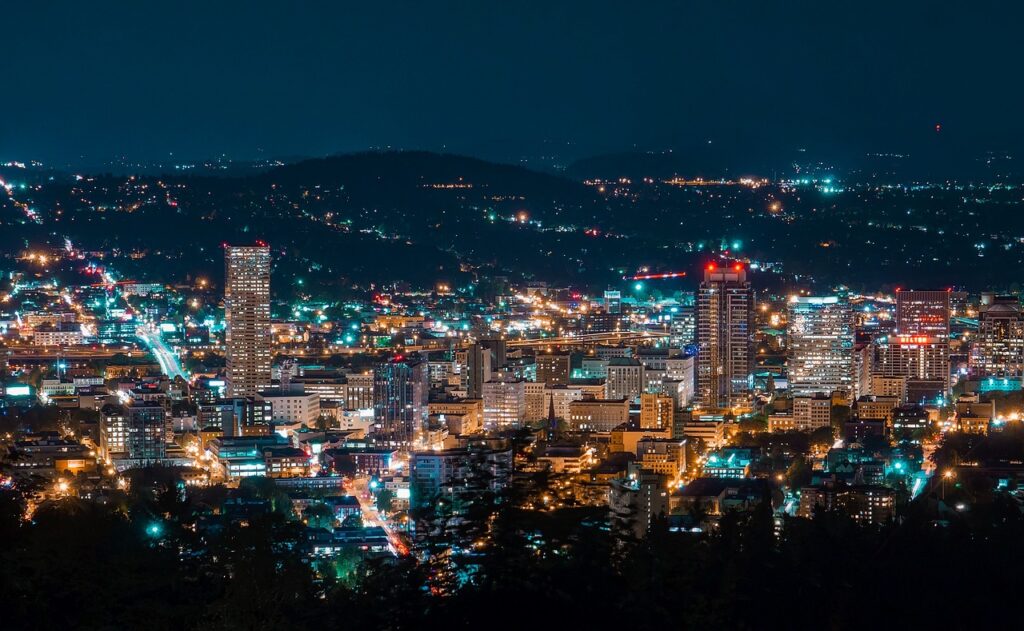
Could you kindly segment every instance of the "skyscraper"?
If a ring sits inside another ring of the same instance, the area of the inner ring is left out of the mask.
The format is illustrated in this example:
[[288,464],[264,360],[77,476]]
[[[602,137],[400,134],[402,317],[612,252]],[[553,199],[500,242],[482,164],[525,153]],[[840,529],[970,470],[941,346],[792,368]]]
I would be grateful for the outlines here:
[[788,306],[787,330],[788,346],[788,378],[790,390],[796,395],[831,394],[837,390],[848,396],[852,395],[854,334],[852,309],[847,301],[835,296],[820,297],[791,297]]
[[945,400],[950,384],[949,342],[950,326],[950,291],[929,291],[897,290],[896,295],[897,336],[892,336],[883,347],[883,360],[882,373],[887,376],[907,376],[908,401],[915,403],[934,400],[938,401]]
[[697,297],[698,397],[701,407],[718,409],[745,405],[749,402],[751,391],[750,379],[753,367],[752,334],[753,293],[742,263],[722,268],[713,263],[706,267]]
[[902,335],[920,335],[949,338],[950,301],[950,292],[942,290],[931,291],[897,290],[896,295],[897,332]]
[[427,366],[425,362],[397,358],[391,361],[375,365],[373,376],[374,428],[374,438],[381,444],[396,447],[408,447],[412,445],[427,419],[429,386]]
[[270,275],[270,251],[268,246],[227,246],[225,254],[225,309],[227,354],[226,361],[226,389],[228,397],[254,396],[259,390],[268,387],[271,382]]
[[1005,377],[1018,377],[1024,375],[1024,318],[1018,296],[999,296],[987,294],[982,296],[978,333],[971,350],[970,367],[972,375],[976,377],[998,376]]

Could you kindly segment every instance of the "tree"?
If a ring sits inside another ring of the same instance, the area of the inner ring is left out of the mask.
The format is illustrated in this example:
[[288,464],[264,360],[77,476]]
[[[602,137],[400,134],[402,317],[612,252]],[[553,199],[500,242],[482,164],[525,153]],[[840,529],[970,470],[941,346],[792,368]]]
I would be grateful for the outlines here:
[[330,529],[334,526],[335,516],[331,507],[322,502],[312,502],[302,511],[302,516],[307,525],[312,528]]
[[375,500],[377,508],[380,512],[385,513],[389,512],[391,509],[392,503],[395,498],[395,492],[389,489],[382,489],[377,495]]

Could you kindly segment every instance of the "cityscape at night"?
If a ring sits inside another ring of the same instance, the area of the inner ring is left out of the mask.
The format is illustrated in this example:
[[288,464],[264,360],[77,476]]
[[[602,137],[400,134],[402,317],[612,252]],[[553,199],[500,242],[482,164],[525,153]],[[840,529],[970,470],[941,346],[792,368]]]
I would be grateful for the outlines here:
[[8,629],[736,629],[991,628],[1014,624],[1016,584],[1024,563],[1024,124],[1017,29],[1024,7],[1002,2],[839,5],[687,2],[417,3],[49,3],[6,10],[0,119],[0,615]]

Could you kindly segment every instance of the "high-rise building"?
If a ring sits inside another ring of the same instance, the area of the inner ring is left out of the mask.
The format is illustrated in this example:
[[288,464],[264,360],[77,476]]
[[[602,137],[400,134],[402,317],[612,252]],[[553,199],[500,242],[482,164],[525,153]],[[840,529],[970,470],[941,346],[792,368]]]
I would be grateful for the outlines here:
[[426,362],[396,359],[377,365],[374,369],[373,393],[374,409],[374,437],[380,443],[397,447],[409,447],[421,431],[427,419],[429,388]]
[[557,385],[565,385],[569,383],[571,371],[571,355],[568,353],[550,353],[536,355],[536,382],[543,383],[548,386]]
[[504,366],[506,362],[506,345],[504,340],[498,339],[481,339],[466,350],[466,376],[465,385],[468,397],[473,398],[480,398],[482,394],[482,385],[490,380],[493,374]]
[[697,297],[697,334],[698,348],[697,369],[698,397],[701,407],[718,409],[748,405],[751,393],[751,376],[753,368],[752,333],[753,293],[744,268],[741,264],[721,268],[713,263],[707,266]]
[[526,415],[526,393],[525,382],[514,378],[501,376],[484,384],[482,395],[484,407],[484,428],[490,431],[510,429],[520,427]]
[[1024,375],[1024,320],[1019,299],[1015,296],[1005,296],[983,295],[979,318],[979,329],[973,344],[970,357],[970,368],[972,376],[977,377],[998,376],[1005,377],[1018,377]]
[[829,395],[837,391],[848,397],[852,395],[854,331],[852,310],[847,300],[835,296],[821,297],[794,297],[789,300],[787,324],[788,352],[788,378],[790,391],[797,395],[809,395],[819,393]]
[[879,373],[887,377],[905,377],[907,381],[907,401],[912,403],[933,402],[944,399],[949,391],[950,374],[949,361],[949,339],[924,335],[900,335],[889,336],[881,346]]
[[228,397],[254,396],[258,391],[271,386],[271,366],[272,360],[270,314],[270,251],[268,246],[227,246],[225,253],[225,290],[226,354],[226,392]]
[[696,336],[696,307],[692,304],[683,304],[676,308],[676,310],[671,316],[669,345],[673,348],[685,348],[694,344]]
[[672,427],[675,407],[674,399],[670,396],[651,393],[642,393],[640,397],[640,428],[645,429],[663,429]]
[[121,455],[126,450],[127,430],[127,413],[123,406],[116,404],[108,403],[101,408],[99,430],[100,447],[99,451],[101,457],[108,460]]
[[166,454],[166,417],[164,408],[157,404],[141,402],[133,402],[127,409],[125,445],[125,452],[128,459],[148,463],[163,459]]
[[888,376],[907,376],[907,400],[912,403],[944,400],[949,391],[950,378],[949,345],[950,323],[950,291],[925,291],[901,290],[896,292],[897,335],[889,338],[888,343],[883,346],[882,373]]
[[636,359],[622,358],[612,358],[609,362],[607,369],[607,375],[605,385],[605,399],[625,399],[632,402],[639,396],[643,388],[643,366]]
[[949,338],[950,301],[950,292],[945,290],[931,291],[897,290],[896,295],[896,320],[897,332],[902,335],[920,335]]

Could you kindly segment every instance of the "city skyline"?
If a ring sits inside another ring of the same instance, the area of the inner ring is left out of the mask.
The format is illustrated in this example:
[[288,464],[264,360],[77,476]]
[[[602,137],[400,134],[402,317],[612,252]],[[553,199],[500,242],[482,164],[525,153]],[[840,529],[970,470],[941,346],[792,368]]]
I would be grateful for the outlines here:
[[215,631],[471,629],[1001,629],[1018,618],[1015,595],[1024,556],[1024,149],[1017,41],[1024,5],[984,0],[980,3],[650,2],[271,2],[54,2],[5,6],[0,139],[0,615],[9,629],[207,629]]

